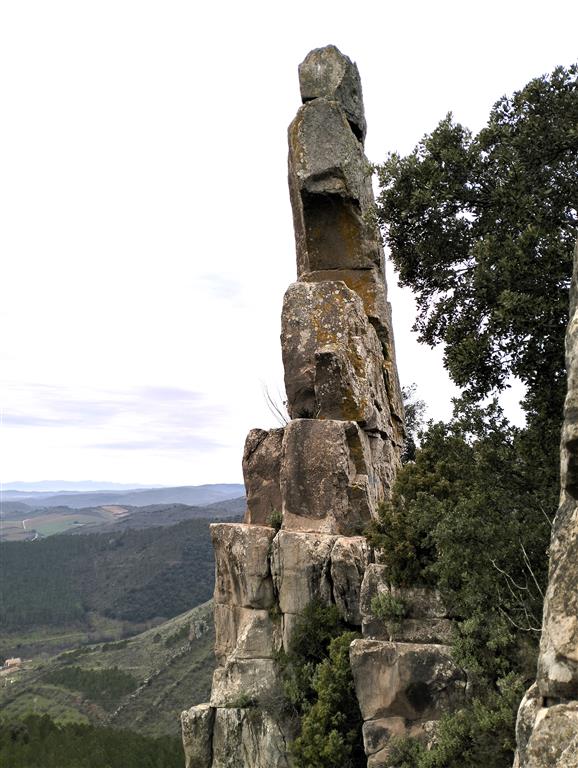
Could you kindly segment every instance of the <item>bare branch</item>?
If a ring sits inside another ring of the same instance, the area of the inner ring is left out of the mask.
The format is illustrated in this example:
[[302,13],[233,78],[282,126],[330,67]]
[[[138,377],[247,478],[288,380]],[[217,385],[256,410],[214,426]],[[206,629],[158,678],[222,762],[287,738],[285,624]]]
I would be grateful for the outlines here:
[[283,410],[285,403],[281,406],[272,397],[267,386],[263,384],[263,390],[265,401],[270,412],[281,426],[286,426],[289,420],[288,417]]
[[525,632],[531,632],[539,634],[541,633],[541,628],[536,628],[532,626],[524,627],[519,624],[512,619],[510,615],[506,612],[502,606],[498,606],[499,610],[512,625],[519,630]]
[[520,540],[520,546],[522,550],[525,564],[527,569],[532,577],[533,580],[543,600],[544,600],[544,593],[535,575],[530,562],[528,555],[524,546]]

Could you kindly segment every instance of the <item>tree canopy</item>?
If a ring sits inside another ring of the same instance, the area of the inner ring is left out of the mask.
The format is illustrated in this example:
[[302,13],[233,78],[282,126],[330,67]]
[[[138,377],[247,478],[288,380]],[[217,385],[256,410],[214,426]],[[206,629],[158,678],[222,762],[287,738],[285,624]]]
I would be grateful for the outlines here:
[[568,288],[570,280],[573,244],[578,232],[578,66],[574,65],[535,79],[510,97],[503,96],[492,108],[487,125],[476,136],[449,115],[405,158],[393,152],[378,170],[381,191],[377,203],[377,214],[402,284],[415,292],[419,312],[415,325],[422,341],[432,345],[445,342],[445,363],[452,379],[476,400],[504,387],[510,375],[518,376],[527,386],[525,408],[530,416],[559,420],[565,387],[563,338],[568,315]]

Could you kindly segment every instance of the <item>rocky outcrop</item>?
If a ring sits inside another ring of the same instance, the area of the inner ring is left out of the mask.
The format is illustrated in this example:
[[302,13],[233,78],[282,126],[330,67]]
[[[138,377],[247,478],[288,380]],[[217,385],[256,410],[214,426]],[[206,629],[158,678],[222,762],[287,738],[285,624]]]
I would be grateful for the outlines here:
[[212,739],[215,711],[209,704],[201,704],[183,712],[181,716],[181,726],[186,768],[212,768]]
[[[365,571],[360,594],[360,605],[363,637],[371,639],[388,640],[394,638],[399,642],[450,645],[452,638],[452,621],[438,591],[424,588],[401,588],[389,586],[385,565],[370,564]],[[395,623],[376,615],[375,601],[383,596],[389,596],[403,605],[403,615]]]
[[574,268],[570,296],[570,317],[566,337],[566,364],[568,384],[561,441],[561,490],[560,505],[554,521],[551,540],[549,581],[546,594],[536,683],[526,694],[518,712],[516,768],[567,768],[578,765],[578,596],[576,588],[578,581],[578,242],[574,254]]
[[458,669],[451,656],[451,647],[442,645],[392,642],[368,639],[362,639],[352,642],[350,653],[351,664],[357,696],[364,721],[363,732],[365,750],[368,757],[368,766],[387,766],[391,737],[410,736],[425,741],[430,737],[441,715],[462,706],[465,700],[466,682],[463,672]]
[[288,742],[295,736],[294,724],[285,709],[276,660],[281,649],[289,649],[295,624],[311,600],[336,606],[345,623],[364,632],[350,648],[357,694],[364,718],[364,742],[370,766],[385,766],[392,734],[427,737],[439,715],[462,702],[465,680],[450,659],[447,643],[452,624],[436,593],[415,590],[402,594],[409,611],[393,628],[375,614],[373,598],[389,591],[383,570],[373,562],[373,553],[361,533],[391,492],[404,441],[403,408],[395,361],[390,305],[387,300],[382,244],[372,216],[374,204],[370,167],[362,150],[366,127],[358,68],[333,46],[312,51],[299,68],[303,104],[289,129],[289,186],[295,226],[298,280],[287,289],[283,304],[281,340],[289,421],[282,429],[251,430],[244,445],[243,468],[247,497],[245,523],[212,525],[216,564],[214,612],[217,662],[210,703],[183,713],[183,736],[189,768],[287,768]]
[[246,438],[242,464],[244,480],[246,490],[247,506],[245,517],[245,523],[259,525],[269,525],[273,514],[281,512],[280,475],[280,469],[283,435],[284,429],[273,429],[269,431],[261,429],[252,429]]

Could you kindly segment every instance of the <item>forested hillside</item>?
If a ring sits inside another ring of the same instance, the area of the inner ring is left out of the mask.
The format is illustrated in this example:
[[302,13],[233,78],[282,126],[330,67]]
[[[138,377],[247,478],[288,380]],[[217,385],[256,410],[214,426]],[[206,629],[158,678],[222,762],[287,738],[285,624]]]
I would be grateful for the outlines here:
[[111,728],[100,728],[83,724],[56,725],[48,716],[30,716],[21,723],[0,723],[0,764],[12,768],[105,768],[155,768],[159,766],[166,768],[181,768],[183,761],[180,739],[173,737],[150,738],[130,731],[115,730]]
[[209,697],[211,678],[215,663],[212,606],[210,601],[131,638],[74,648],[51,657],[26,658],[20,667],[0,676],[0,711],[4,720],[21,721],[31,714],[47,715],[58,724],[74,722],[107,725],[139,731],[148,736],[177,735],[179,731],[179,714],[184,709]]
[[5,630],[15,632],[42,625],[60,626],[64,624],[85,623],[90,614],[136,623],[174,616],[211,598],[214,583],[213,559],[208,520],[190,520],[173,526],[78,536],[60,535],[33,542],[10,542],[0,544],[2,575],[0,582],[0,621]]

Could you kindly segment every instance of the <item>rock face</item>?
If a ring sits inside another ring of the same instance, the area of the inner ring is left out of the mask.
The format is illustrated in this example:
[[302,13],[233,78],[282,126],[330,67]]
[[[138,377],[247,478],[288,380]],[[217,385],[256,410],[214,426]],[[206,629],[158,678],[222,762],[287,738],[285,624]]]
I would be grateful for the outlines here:
[[281,649],[288,650],[298,617],[312,600],[335,605],[346,623],[363,631],[363,638],[352,645],[351,660],[360,706],[365,719],[364,740],[370,766],[386,766],[391,734],[412,734],[425,739],[441,714],[462,702],[464,679],[451,660],[446,646],[452,625],[437,595],[427,591],[404,593],[409,613],[398,626],[390,627],[372,613],[373,598],[389,589],[362,532],[391,491],[404,441],[403,409],[397,373],[381,241],[371,215],[374,205],[370,167],[362,150],[366,129],[359,74],[355,65],[333,46],[311,51],[299,68],[303,104],[289,129],[289,186],[295,226],[298,280],[287,289],[283,305],[281,340],[290,423],[270,431],[251,429],[244,446],[243,469],[247,495],[245,523],[212,525],[216,564],[214,611],[217,662],[210,703],[183,713],[183,736],[188,768],[288,768],[288,742],[297,734],[284,704],[276,660]]
[[518,750],[515,765],[519,768],[569,768],[578,764],[578,595],[576,587],[578,578],[578,242],[574,254],[574,271],[570,295],[570,317],[566,337],[566,363],[568,382],[561,442],[561,490],[560,505],[554,521],[550,550],[549,582],[546,595],[536,684],[530,688],[521,704],[518,716],[517,733]]
[[273,429],[269,431],[258,429],[252,429],[246,439],[242,463],[247,501],[247,509],[244,521],[249,524],[268,525],[272,515],[281,511],[281,497],[279,484],[281,455],[283,436],[283,429]]
[[350,656],[357,696],[364,721],[363,732],[364,744],[369,766],[386,766],[389,749],[389,742],[393,736],[407,735],[426,741],[440,715],[462,706],[465,700],[466,679],[464,675],[456,666],[451,657],[451,647],[442,645],[405,643],[364,639],[352,641]]

